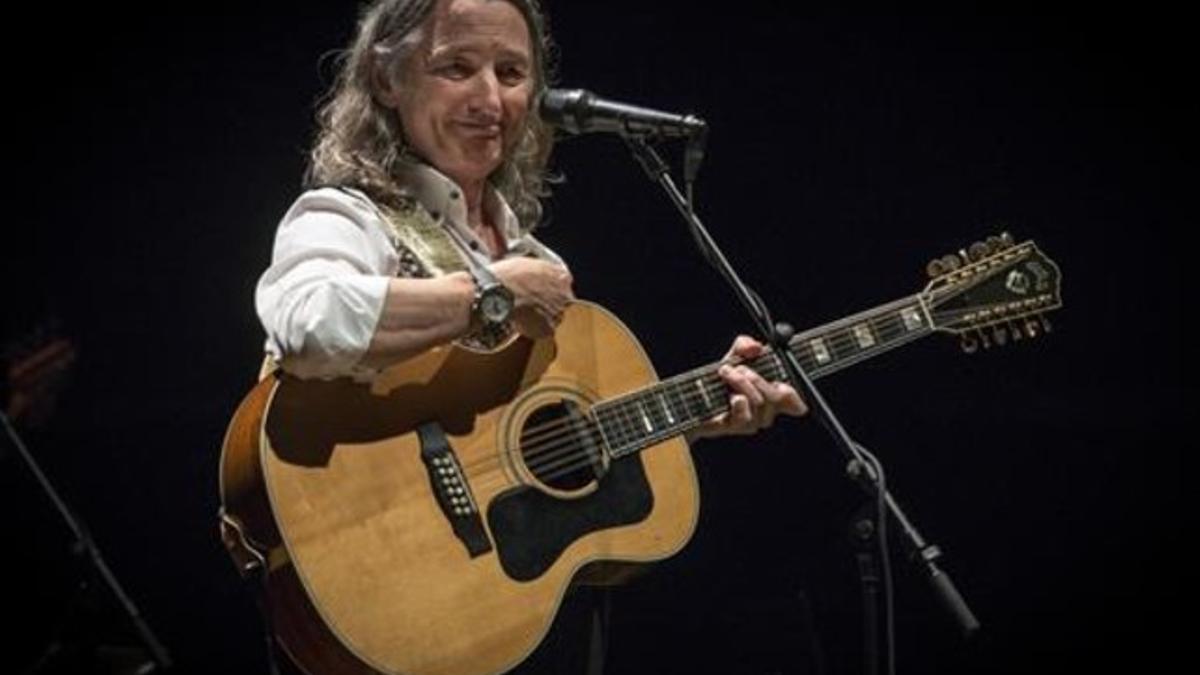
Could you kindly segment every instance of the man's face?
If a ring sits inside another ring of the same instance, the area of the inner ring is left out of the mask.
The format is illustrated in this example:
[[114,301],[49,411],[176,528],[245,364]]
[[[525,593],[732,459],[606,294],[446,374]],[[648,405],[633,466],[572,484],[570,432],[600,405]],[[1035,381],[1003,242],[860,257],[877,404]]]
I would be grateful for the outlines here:
[[522,134],[533,87],[533,61],[529,31],[521,12],[510,3],[502,0],[440,0],[424,29],[423,41],[408,64],[404,86],[394,106],[399,113],[407,138],[418,154],[462,186],[485,180],[502,162]]

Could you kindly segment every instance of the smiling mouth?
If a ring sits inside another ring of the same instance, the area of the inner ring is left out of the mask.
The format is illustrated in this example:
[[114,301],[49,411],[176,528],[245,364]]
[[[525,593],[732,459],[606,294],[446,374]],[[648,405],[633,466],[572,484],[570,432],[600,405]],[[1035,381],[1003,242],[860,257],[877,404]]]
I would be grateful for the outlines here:
[[498,138],[501,134],[501,127],[499,124],[475,123],[464,122],[459,124],[459,127],[465,131],[470,136],[480,138]]

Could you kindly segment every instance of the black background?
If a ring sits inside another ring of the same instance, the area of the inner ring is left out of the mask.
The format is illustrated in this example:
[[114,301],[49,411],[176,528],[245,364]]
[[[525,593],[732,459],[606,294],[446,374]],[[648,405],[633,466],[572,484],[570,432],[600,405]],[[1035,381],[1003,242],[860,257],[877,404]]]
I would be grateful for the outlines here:
[[[701,213],[729,257],[780,317],[807,328],[921,289],[926,261],[1001,230],[1035,240],[1063,269],[1065,302],[1049,337],[967,356],[950,336],[934,337],[819,383],[850,432],[887,462],[891,486],[985,625],[977,640],[962,642],[912,566],[895,557],[899,673],[1081,672],[1100,666],[1154,673],[1181,656],[1190,631],[1176,616],[1192,607],[1194,564],[1182,548],[1195,519],[1181,498],[1191,465],[1184,438],[1185,356],[1184,230],[1195,216],[1181,195],[1195,175],[1181,123],[1195,118],[1180,19],[1140,7],[1059,15],[858,16],[795,11],[789,3],[752,2],[701,10],[691,2],[550,3],[554,33],[562,49],[560,82],[631,102],[704,115],[713,129],[698,190]],[[332,70],[320,57],[348,41],[355,16],[349,2],[230,10],[163,7],[141,14],[36,8],[7,44],[9,205],[3,248],[6,342],[26,335],[51,316],[79,349],[79,358],[49,425],[24,435],[44,471],[91,530],[115,573],[185,673],[264,672],[258,618],[216,536],[218,450],[225,423],[257,372],[262,338],[251,300],[256,277],[267,264],[275,224],[298,191],[317,98]],[[699,531],[685,550],[615,596],[610,672],[860,673],[861,610],[853,554],[844,530],[862,495],[841,477],[842,460],[819,424],[787,420],[757,437],[705,442],[695,448],[704,501]],[[571,261],[578,294],[615,309],[642,340],[661,374],[713,361],[749,323],[729,291],[699,259],[679,219],[614,138],[587,137],[560,144],[555,165],[568,179],[555,192],[543,238]],[[0,461],[7,518],[12,672],[29,667],[75,610],[69,534],[6,440]],[[119,611],[77,630],[106,642],[129,642]]]

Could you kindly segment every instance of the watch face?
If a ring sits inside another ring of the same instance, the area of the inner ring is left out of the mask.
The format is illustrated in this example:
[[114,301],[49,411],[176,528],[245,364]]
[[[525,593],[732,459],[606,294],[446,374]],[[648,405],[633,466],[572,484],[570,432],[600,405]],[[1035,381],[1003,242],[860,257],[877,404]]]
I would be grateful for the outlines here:
[[508,317],[512,307],[512,301],[503,293],[486,293],[480,300],[480,308],[482,316],[488,321],[492,323],[497,323],[505,321]]

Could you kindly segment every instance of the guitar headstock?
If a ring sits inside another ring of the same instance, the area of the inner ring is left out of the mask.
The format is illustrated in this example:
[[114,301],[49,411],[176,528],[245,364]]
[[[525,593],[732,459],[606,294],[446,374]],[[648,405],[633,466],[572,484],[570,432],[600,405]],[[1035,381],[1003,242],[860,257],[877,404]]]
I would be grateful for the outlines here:
[[1005,233],[973,244],[967,249],[932,260],[926,269],[933,279],[920,295],[929,312],[933,329],[961,335],[964,352],[975,352],[981,345],[986,348],[1051,332],[1051,325],[1044,314],[1062,306],[1060,272],[1056,264],[1042,253],[1031,240],[1016,245],[1009,234]]

